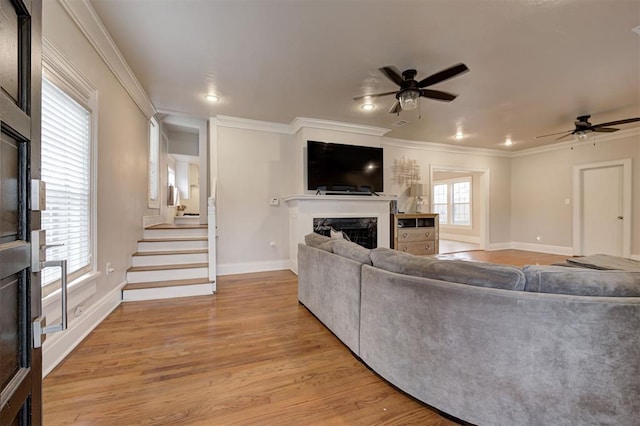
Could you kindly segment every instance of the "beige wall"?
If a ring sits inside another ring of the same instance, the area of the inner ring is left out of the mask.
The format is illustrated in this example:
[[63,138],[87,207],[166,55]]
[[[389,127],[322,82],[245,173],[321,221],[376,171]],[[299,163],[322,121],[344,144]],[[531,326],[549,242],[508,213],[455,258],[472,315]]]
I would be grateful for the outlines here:
[[[96,266],[101,275],[97,278],[95,294],[83,303],[83,311],[88,312],[94,303],[125,281],[126,270],[130,265],[131,254],[136,251],[136,243],[142,234],[142,216],[158,214],[158,210],[148,210],[147,205],[147,166],[149,129],[147,119],[57,1],[44,1],[43,6],[43,34],[77,69],[97,90],[98,110],[93,112],[98,114],[97,179],[97,249]],[[108,276],[105,272],[105,266],[109,261],[115,271]],[[70,306],[71,313],[75,307]],[[72,314],[71,323],[75,320]]]
[[[511,187],[512,195],[512,217],[511,234],[513,243],[536,244],[570,250],[573,246],[572,233],[573,220],[572,180],[573,166],[628,158],[632,158],[633,194],[632,217],[634,221],[632,228],[631,255],[640,256],[640,137],[636,134],[612,140],[576,145],[572,151],[568,145],[562,149],[521,156],[512,159]],[[569,199],[570,204],[565,204],[565,199]]]
[[[293,193],[294,181],[291,177],[293,163],[293,138],[286,134],[222,127],[217,127],[217,156],[216,160],[217,178],[217,223],[218,227],[217,250],[218,273],[223,274],[243,271],[247,268],[260,269],[276,269],[288,267],[289,252],[288,239],[288,209],[282,198]],[[281,200],[278,206],[271,206],[268,201],[272,197],[277,197]],[[275,247],[270,246],[271,241],[276,243]]]

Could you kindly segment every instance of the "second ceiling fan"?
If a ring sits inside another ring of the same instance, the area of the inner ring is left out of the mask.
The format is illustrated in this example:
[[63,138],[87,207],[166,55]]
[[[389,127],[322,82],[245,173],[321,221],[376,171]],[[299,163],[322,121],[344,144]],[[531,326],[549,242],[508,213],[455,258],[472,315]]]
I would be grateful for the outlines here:
[[437,100],[449,102],[453,100],[458,96],[447,92],[437,90],[427,89],[426,88],[469,71],[469,69],[465,64],[461,63],[434,74],[419,81],[414,80],[418,72],[414,69],[410,69],[406,70],[400,74],[397,68],[393,66],[386,66],[379,69],[388,78],[400,87],[399,90],[376,94],[360,96],[353,99],[356,101],[366,98],[380,97],[395,94],[396,100],[389,112],[398,114],[402,110],[410,110],[414,109],[418,106],[420,97],[424,97]]

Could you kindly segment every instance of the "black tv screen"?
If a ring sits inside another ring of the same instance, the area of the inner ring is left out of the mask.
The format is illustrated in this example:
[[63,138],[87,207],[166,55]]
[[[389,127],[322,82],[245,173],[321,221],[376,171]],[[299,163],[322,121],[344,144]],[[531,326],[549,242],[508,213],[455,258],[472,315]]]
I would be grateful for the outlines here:
[[312,141],[307,141],[307,164],[308,190],[319,190],[324,191],[369,193],[370,192],[383,192],[383,148],[350,145]]

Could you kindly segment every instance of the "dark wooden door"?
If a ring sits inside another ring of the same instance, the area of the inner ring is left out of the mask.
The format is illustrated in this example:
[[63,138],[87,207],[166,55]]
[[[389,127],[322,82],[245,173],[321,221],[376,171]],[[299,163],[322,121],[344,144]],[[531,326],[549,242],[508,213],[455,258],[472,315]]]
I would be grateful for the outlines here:
[[41,425],[41,351],[33,348],[32,322],[41,315],[40,276],[31,272],[31,229],[39,228],[40,217],[38,212],[31,212],[29,203],[31,179],[39,176],[40,102],[41,73],[40,58],[40,23],[41,5],[40,0],[0,0],[0,249],[0,425]]

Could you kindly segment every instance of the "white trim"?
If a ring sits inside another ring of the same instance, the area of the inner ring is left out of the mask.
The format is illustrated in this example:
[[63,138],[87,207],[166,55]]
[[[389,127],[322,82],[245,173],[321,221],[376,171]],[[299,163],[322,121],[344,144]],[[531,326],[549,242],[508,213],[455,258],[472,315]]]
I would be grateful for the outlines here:
[[344,132],[381,137],[390,131],[389,129],[335,121],[308,118],[296,117],[290,124],[276,123],[230,116],[218,115],[216,118],[218,127],[224,127],[287,134],[294,135],[303,128],[309,128]]
[[544,253],[560,255],[565,256],[573,256],[573,247],[557,246],[547,245],[531,243],[517,242],[513,242],[510,244],[512,249]]
[[381,144],[383,147],[387,146],[411,149],[416,149],[437,152],[451,153],[474,156],[503,157],[508,158],[512,157],[512,153],[493,149],[476,148],[461,146],[457,146],[440,143],[421,141],[414,141],[384,137]]
[[176,286],[161,287],[142,289],[122,290],[122,302],[153,300],[206,295],[211,295],[215,293],[215,285],[212,283],[202,283],[204,284],[199,284]]
[[309,128],[345,132],[373,136],[377,136],[381,137],[390,131],[390,129],[376,127],[343,122],[308,118],[301,117],[297,117],[290,123],[290,133],[295,134],[302,128]]
[[622,214],[624,218],[623,222],[622,239],[622,257],[631,257],[631,250],[632,208],[632,158],[621,159],[595,163],[581,164],[573,166],[573,251],[574,255],[582,255],[583,234],[581,233],[583,216],[582,205],[583,181],[581,177],[583,171],[593,169],[622,166],[623,170],[623,184],[622,195],[623,199]]
[[602,142],[606,142],[633,136],[640,136],[640,127],[638,128],[632,128],[618,131],[618,132],[603,134],[601,133],[597,135],[595,141],[593,140],[591,135],[587,140],[576,142],[570,141],[550,144],[544,146],[517,151],[512,153],[511,157],[514,158],[543,153],[555,151],[563,151],[587,145],[598,144]]
[[514,243],[508,242],[503,242],[499,243],[489,243],[485,249],[486,251],[490,251],[505,250],[512,249],[512,244]]
[[282,270],[286,270],[290,269],[290,263],[289,259],[280,259],[282,260],[254,262],[249,262],[226,264],[217,264],[217,275],[219,276],[246,273],[271,271]]
[[156,109],[134,74],[92,6],[89,0],[58,0],[62,6],[85,36],[137,105],[145,116],[149,119],[157,113]]
[[121,304],[121,290],[127,282],[124,282],[113,289],[75,320],[71,321],[67,330],[47,337],[44,343],[42,353],[43,378],[47,376],[50,372],[72,352],[74,348],[110,314],[115,309]]
[[[472,202],[476,203],[482,203],[480,210],[480,217],[474,223],[479,225],[479,239],[480,249],[488,250],[491,245],[489,242],[490,232],[490,169],[470,168],[458,166],[445,166],[430,164],[429,177],[430,201],[430,205],[433,206],[433,176],[435,171],[456,171],[463,170],[472,174],[478,172],[480,181],[479,183],[481,193],[479,199]],[[445,226],[452,226],[448,224]]]
[[451,234],[442,232],[442,225],[440,225],[439,240],[448,240],[468,243],[475,244],[480,244],[480,237],[471,235]]
[[151,226],[165,223],[164,221],[164,217],[161,215],[152,215],[150,216],[143,216],[143,229],[145,229]]
[[42,43],[42,61],[44,76],[51,81],[57,86],[64,86],[66,95],[67,94],[86,107],[91,101],[96,94],[97,88],[78,71],[68,58],[53,45],[47,38],[43,36]]
[[286,134],[290,134],[290,126],[285,124],[262,121],[230,116],[218,115],[217,117],[217,127],[223,127],[250,130]]

